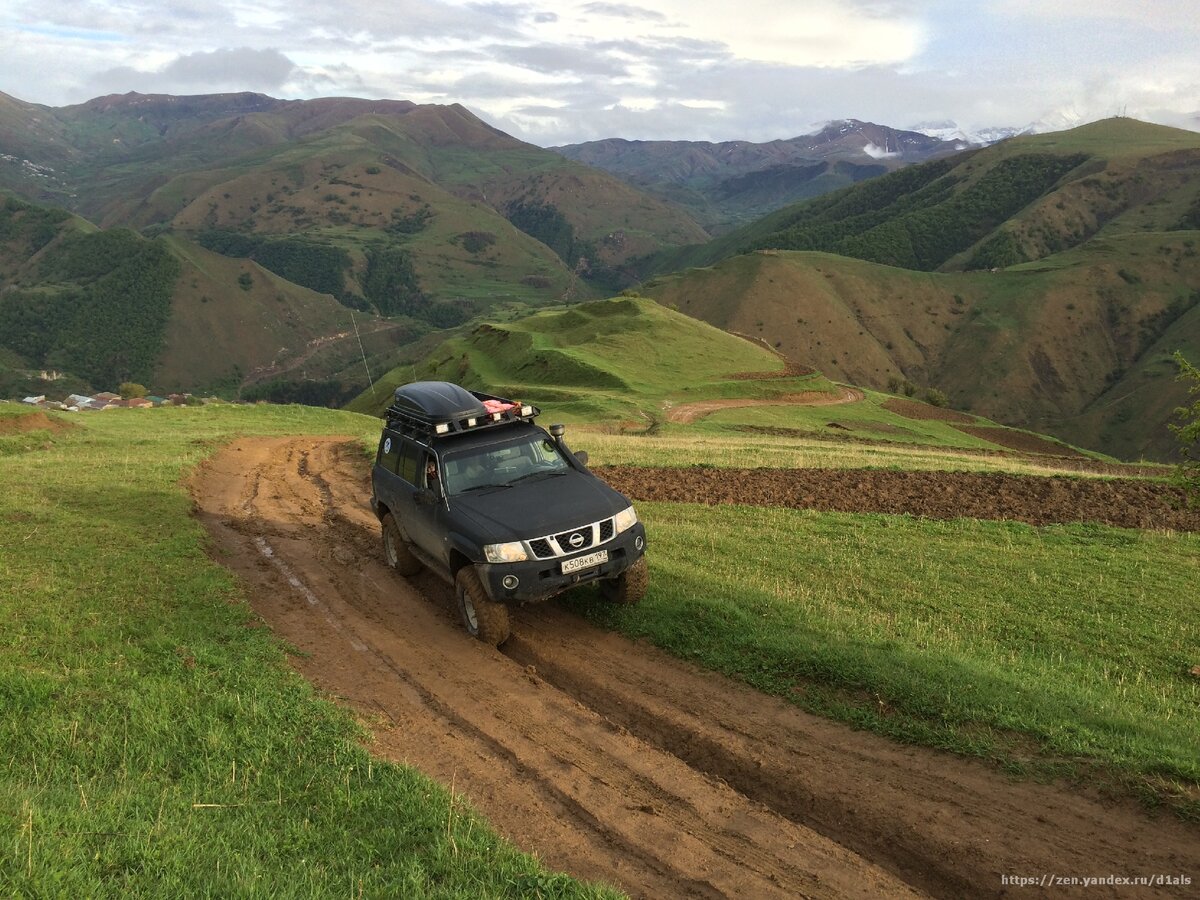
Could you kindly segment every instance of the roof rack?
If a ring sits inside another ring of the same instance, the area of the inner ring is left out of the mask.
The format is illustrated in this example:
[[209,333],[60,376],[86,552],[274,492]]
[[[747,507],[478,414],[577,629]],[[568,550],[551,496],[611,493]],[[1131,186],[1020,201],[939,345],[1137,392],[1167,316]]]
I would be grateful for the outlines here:
[[517,422],[530,422],[541,413],[536,406],[480,392],[470,391],[452,383],[427,381],[408,384],[396,389],[393,403],[386,411],[386,426],[412,437],[426,437],[426,444],[435,437],[450,436]]

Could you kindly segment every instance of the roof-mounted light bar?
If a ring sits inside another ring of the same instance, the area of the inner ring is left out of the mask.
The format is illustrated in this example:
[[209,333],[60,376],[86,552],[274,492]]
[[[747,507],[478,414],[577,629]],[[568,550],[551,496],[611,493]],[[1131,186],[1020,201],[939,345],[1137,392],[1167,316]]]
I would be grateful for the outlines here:
[[[397,402],[388,408],[386,416],[389,426],[411,429],[415,434],[423,431],[430,436],[448,436],[515,421],[530,421],[540,414],[540,410],[534,405],[506,399],[474,391],[469,392],[481,406],[478,412],[464,410],[456,415],[447,410],[431,415],[420,408],[420,397],[401,397],[402,389],[397,389]],[[454,387],[446,383],[443,388]]]

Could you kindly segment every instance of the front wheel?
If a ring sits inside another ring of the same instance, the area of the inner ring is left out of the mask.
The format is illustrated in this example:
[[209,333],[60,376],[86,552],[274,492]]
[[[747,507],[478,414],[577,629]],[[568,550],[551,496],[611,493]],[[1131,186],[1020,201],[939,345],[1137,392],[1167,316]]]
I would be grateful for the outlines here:
[[509,611],[507,605],[490,600],[474,568],[468,565],[460,569],[456,577],[456,592],[459,610],[468,633],[491,646],[500,646],[510,635]]
[[409,576],[417,574],[421,568],[421,563],[408,547],[392,514],[388,513],[382,518],[382,539],[385,558],[388,565],[402,575]]
[[631,566],[615,578],[602,579],[599,583],[602,597],[607,601],[620,604],[633,604],[639,602],[644,596],[648,587],[649,579],[648,567],[644,555]]

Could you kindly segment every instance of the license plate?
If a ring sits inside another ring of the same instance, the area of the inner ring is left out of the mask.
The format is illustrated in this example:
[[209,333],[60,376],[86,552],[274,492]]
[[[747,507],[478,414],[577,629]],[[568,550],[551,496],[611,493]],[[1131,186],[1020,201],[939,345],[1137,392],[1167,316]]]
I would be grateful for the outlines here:
[[562,562],[562,573],[566,574],[594,567],[608,561],[608,550],[602,550],[580,557],[579,557]]

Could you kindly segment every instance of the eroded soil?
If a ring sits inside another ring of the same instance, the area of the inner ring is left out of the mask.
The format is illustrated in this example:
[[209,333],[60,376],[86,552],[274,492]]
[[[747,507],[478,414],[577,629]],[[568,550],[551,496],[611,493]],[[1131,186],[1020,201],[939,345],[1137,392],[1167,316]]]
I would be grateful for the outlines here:
[[592,470],[633,500],[717,504],[728,503],[851,512],[871,512],[918,515],[933,518],[970,518],[1015,520],[1037,525],[1089,522],[1128,528],[1200,531],[1200,509],[1188,507],[1182,490],[1169,484],[1136,479],[1085,479],[1070,477],[1033,477],[996,473],[926,472],[880,470],[673,468],[610,466]]
[[[213,555],[243,578],[255,609],[279,635],[305,652],[295,665],[321,689],[353,705],[373,727],[376,753],[417,767],[465,795],[501,832],[557,870],[616,883],[635,897],[996,897],[1022,894],[1002,881],[1003,875],[1200,873],[1200,836],[1194,828],[1125,804],[1108,804],[1061,788],[1015,782],[981,765],[930,750],[906,747],[817,718],[647,647],[600,631],[550,605],[515,611],[513,636],[500,653],[466,637],[457,620],[449,587],[429,574],[404,580],[382,564],[376,522],[368,507],[367,463],[357,442],[317,438],[243,439],[200,467],[192,486],[198,516],[211,532]],[[1103,886],[1075,892],[1078,897],[1120,896],[1123,889]]]

